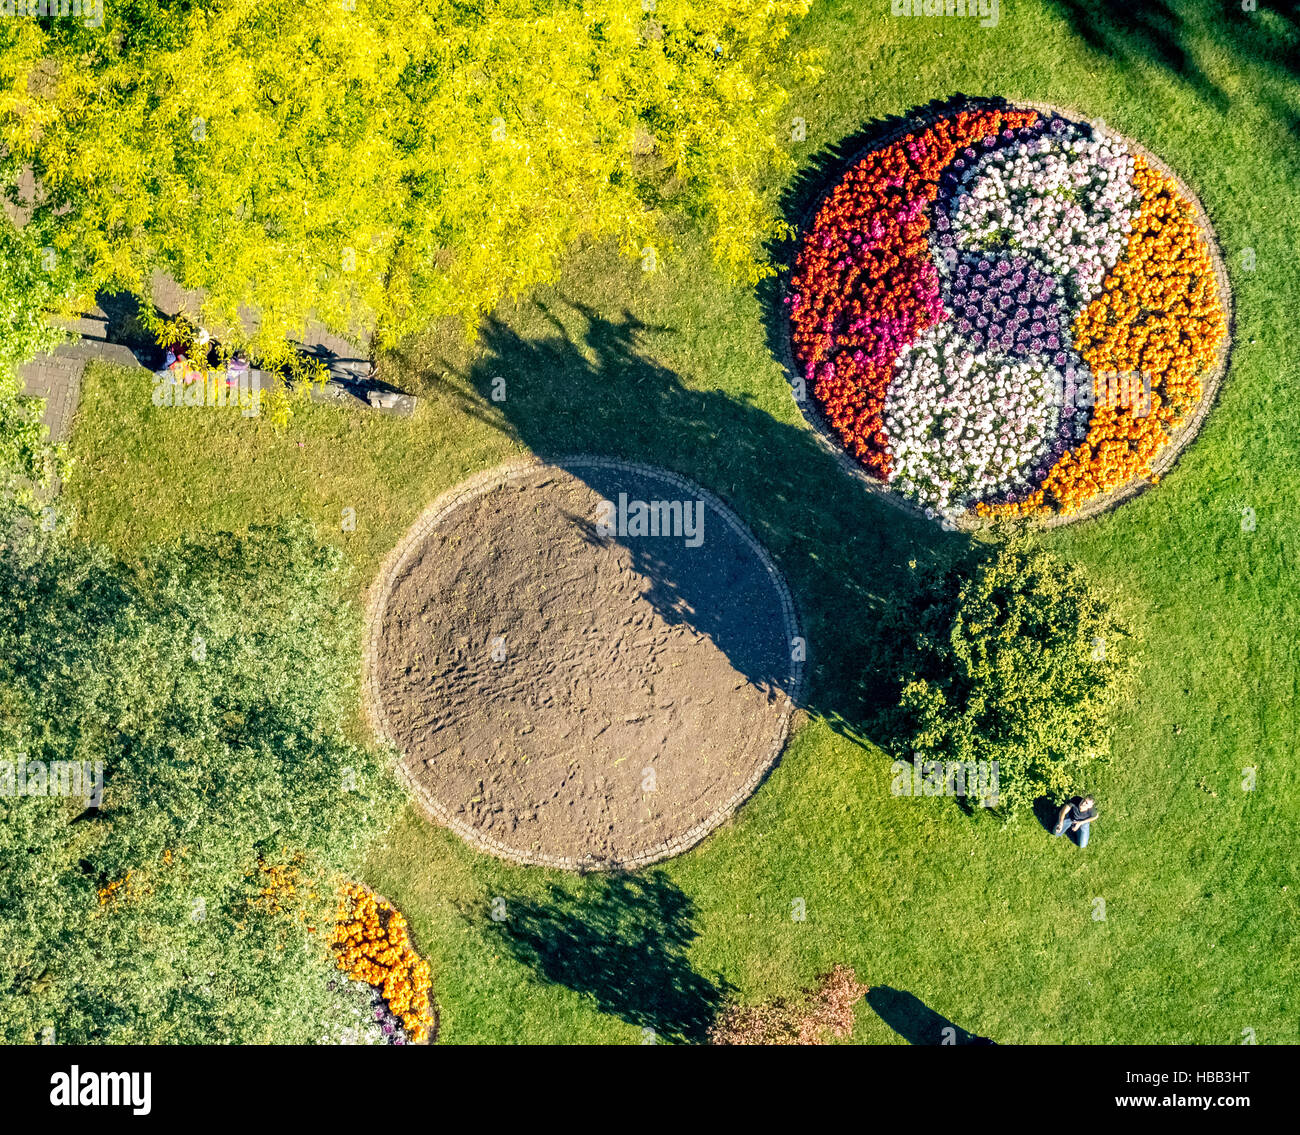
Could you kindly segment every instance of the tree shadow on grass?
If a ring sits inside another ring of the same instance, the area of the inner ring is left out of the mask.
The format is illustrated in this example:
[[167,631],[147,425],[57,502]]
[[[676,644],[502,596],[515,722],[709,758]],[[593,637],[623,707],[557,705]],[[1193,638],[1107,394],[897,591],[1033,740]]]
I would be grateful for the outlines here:
[[1257,0],[1257,13],[1243,12],[1240,0],[1094,0],[1050,0],[1069,20],[1074,31],[1095,50],[1122,62],[1154,61],[1219,105],[1226,106],[1227,96],[1195,60],[1211,48],[1227,49],[1246,66],[1259,68],[1271,77],[1290,81],[1300,76],[1300,57],[1288,49],[1288,42],[1300,33],[1300,6],[1293,0]]
[[1300,142],[1300,119],[1291,108],[1288,93],[1300,77],[1300,54],[1294,47],[1300,36],[1300,4],[1293,0],[1257,0],[1256,11],[1244,12],[1239,0],[1049,0],[1068,19],[1073,31],[1098,53],[1125,67],[1139,67],[1153,62],[1189,87],[1197,96],[1222,113],[1229,113],[1232,96],[1197,61],[1228,56],[1243,73],[1243,97],[1266,104],[1288,130],[1294,142]]
[[504,920],[490,925],[510,952],[543,980],[564,986],[593,1000],[597,1009],[640,1028],[652,1029],[657,1039],[675,1043],[701,1043],[731,988],[720,977],[712,980],[696,972],[687,953],[696,936],[694,903],[661,870],[638,876],[617,875],[592,878],[579,898],[552,884],[546,902],[525,898],[507,899]]
[[[1196,61],[1197,20],[1191,13],[1199,6],[1204,16],[1215,8],[1225,9],[1227,5],[1220,2],[1198,3],[1181,0],[1176,4],[1156,0],[1050,0],[1068,19],[1074,32],[1096,51],[1126,65],[1149,61],[1157,64],[1191,87],[1197,94],[1222,110],[1227,109],[1227,96]],[[1226,38],[1231,36],[1231,28],[1225,27]],[[1223,20],[1225,11],[1212,18]]]
[[886,1024],[912,1045],[993,1045],[993,1041],[962,1028],[928,1007],[913,994],[886,986],[871,987],[866,996],[867,1002]]
[[[650,348],[675,332],[643,323],[627,312],[611,319],[577,302],[551,299],[533,303],[552,331],[527,338],[501,319],[488,319],[482,331],[483,352],[467,371],[455,372],[444,390],[546,460],[582,452],[661,466],[690,477],[723,498],[770,552],[792,590],[808,652],[809,669],[801,705],[847,735],[888,745],[888,712],[896,701],[897,646],[882,629],[881,618],[909,584],[912,571],[938,559],[979,554],[969,538],[898,509],[848,476],[820,439],[806,426],[780,420],[744,397],[695,388],[651,355]],[[688,621],[703,634],[712,634],[710,596],[691,575],[674,576],[643,547],[632,547],[637,567],[657,577],[665,618]],[[726,636],[714,639],[736,668],[757,683],[784,684],[770,672],[770,655],[756,673],[752,657]],[[493,392],[504,389],[505,400],[493,402]]]

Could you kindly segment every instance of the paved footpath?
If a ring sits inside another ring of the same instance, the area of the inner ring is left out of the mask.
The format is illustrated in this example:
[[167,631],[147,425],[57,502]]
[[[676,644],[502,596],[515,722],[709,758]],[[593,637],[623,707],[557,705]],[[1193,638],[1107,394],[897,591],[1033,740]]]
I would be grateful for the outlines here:
[[18,369],[26,393],[48,400],[42,421],[49,427],[51,440],[56,443],[68,440],[79,400],[82,375],[87,362],[97,359],[125,366],[145,366],[129,347],[109,341],[106,333],[108,316],[99,308],[64,325],[78,337],[75,341],[58,345],[52,353],[39,355]]
[[[126,366],[139,366],[151,369],[161,364],[161,351],[140,354],[125,346],[108,340],[109,315],[99,307],[64,325],[79,338],[27,363],[18,372],[26,393],[47,400],[43,421],[49,428],[52,442],[69,440],[80,396],[82,376],[87,362],[96,359]],[[331,333],[319,324],[310,324],[298,348],[325,363],[330,368],[332,393],[324,397],[356,397],[356,381],[370,372],[370,337],[360,335],[358,344]],[[155,271],[151,283],[153,302],[158,311],[170,318],[184,310],[195,319],[202,306],[203,291],[184,289],[167,274]],[[37,187],[30,167],[21,172],[18,183],[20,204],[4,199],[3,209],[18,228],[26,225]],[[241,312],[246,331],[254,330],[257,317]],[[407,397],[405,409],[407,413],[415,400]]]
[[[99,307],[63,325],[79,337],[33,359],[18,369],[26,393],[47,400],[43,421],[49,428],[53,443],[69,440],[80,396],[81,380],[87,362],[97,359],[120,365],[150,369],[161,364],[161,351],[154,360],[108,338],[109,315]],[[365,374],[369,368],[369,351],[331,333],[319,325],[311,325],[299,346],[304,352],[328,364],[334,378],[349,378]],[[171,278],[157,272],[153,282],[154,304],[161,313],[171,318],[183,310],[196,314],[203,295],[183,289]]]

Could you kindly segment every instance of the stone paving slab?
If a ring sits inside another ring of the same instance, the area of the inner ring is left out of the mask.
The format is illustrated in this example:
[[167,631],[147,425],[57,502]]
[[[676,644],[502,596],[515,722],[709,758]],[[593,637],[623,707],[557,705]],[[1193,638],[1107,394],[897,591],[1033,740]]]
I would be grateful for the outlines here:
[[82,375],[85,364],[85,359],[64,357],[57,354],[39,356],[19,368],[18,374],[28,395],[46,399],[46,408],[41,420],[49,427],[51,440],[56,444],[68,440],[79,399]]
[[100,360],[124,366],[140,366],[146,369],[153,369],[137,352],[124,345],[105,341],[89,340],[81,340],[72,343],[62,344],[54,349],[54,357],[70,361],[77,360],[84,362],[95,360]]

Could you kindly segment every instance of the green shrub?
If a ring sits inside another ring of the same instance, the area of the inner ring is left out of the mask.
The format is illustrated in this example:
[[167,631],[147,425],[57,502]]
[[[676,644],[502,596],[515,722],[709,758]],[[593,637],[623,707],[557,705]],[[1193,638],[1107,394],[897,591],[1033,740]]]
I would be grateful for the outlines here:
[[1128,689],[1134,656],[1133,634],[1111,598],[1089,581],[1081,569],[1015,539],[975,566],[951,564],[920,572],[915,590],[895,612],[892,629],[905,643],[896,737],[899,756],[924,761],[998,762],[997,807],[1009,818],[1044,794],[1056,798],[1082,789],[1090,763],[1107,755],[1109,717]]

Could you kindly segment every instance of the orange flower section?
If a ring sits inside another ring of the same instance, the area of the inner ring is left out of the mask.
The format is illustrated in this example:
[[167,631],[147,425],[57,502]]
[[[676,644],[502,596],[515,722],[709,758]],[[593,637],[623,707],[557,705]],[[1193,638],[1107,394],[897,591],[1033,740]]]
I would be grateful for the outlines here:
[[[282,863],[259,863],[263,878],[257,902],[272,914],[296,915],[305,922],[309,919],[308,904],[319,900],[319,896],[304,879],[301,855],[291,856],[286,848],[286,861]],[[314,934],[316,927],[309,924],[307,928]]]
[[105,905],[114,899],[121,888],[130,881],[133,872],[128,871],[126,875],[119,879],[108,882],[105,886],[97,889],[97,894],[100,905]]
[[410,941],[405,918],[388,903],[380,901],[361,885],[347,884],[343,889],[330,941],[338,952],[338,965],[351,979],[379,987],[391,1011],[402,1020],[403,1026],[413,1042],[421,1043],[427,1039],[434,1020],[429,996],[431,985],[429,964],[417,954]]
[[[1227,334],[1226,311],[1220,297],[1208,247],[1191,204],[1178,191],[1174,182],[1136,157],[1134,181],[1142,197],[1125,255],[1103,282],[1102,291],[1076,319],[1073,331],[1075,345],[1094,377],[1095,400],[1086,440],[1060,458],[1037,491],[1020,504],[977,505],[977,512],[984,517],[1021,516],[1048,511],[1073,512],[1089,500],[1118,488],[1136,477],[1151,476],[1152,463],[1202,396],[1201,374],[1212,365]],[[1150,400],[1117,397],[1121,376],[1142,375],[1150,379]]]
[[[137,899],[149,892],[150,887],[147,881],[149,873],[129,870],[124,876],[97,888],[98,904],[102,907],[118,899]],[[166,866],[171,866],[173,862],[173,854],[171,849],[165,849],[160,861]]]

